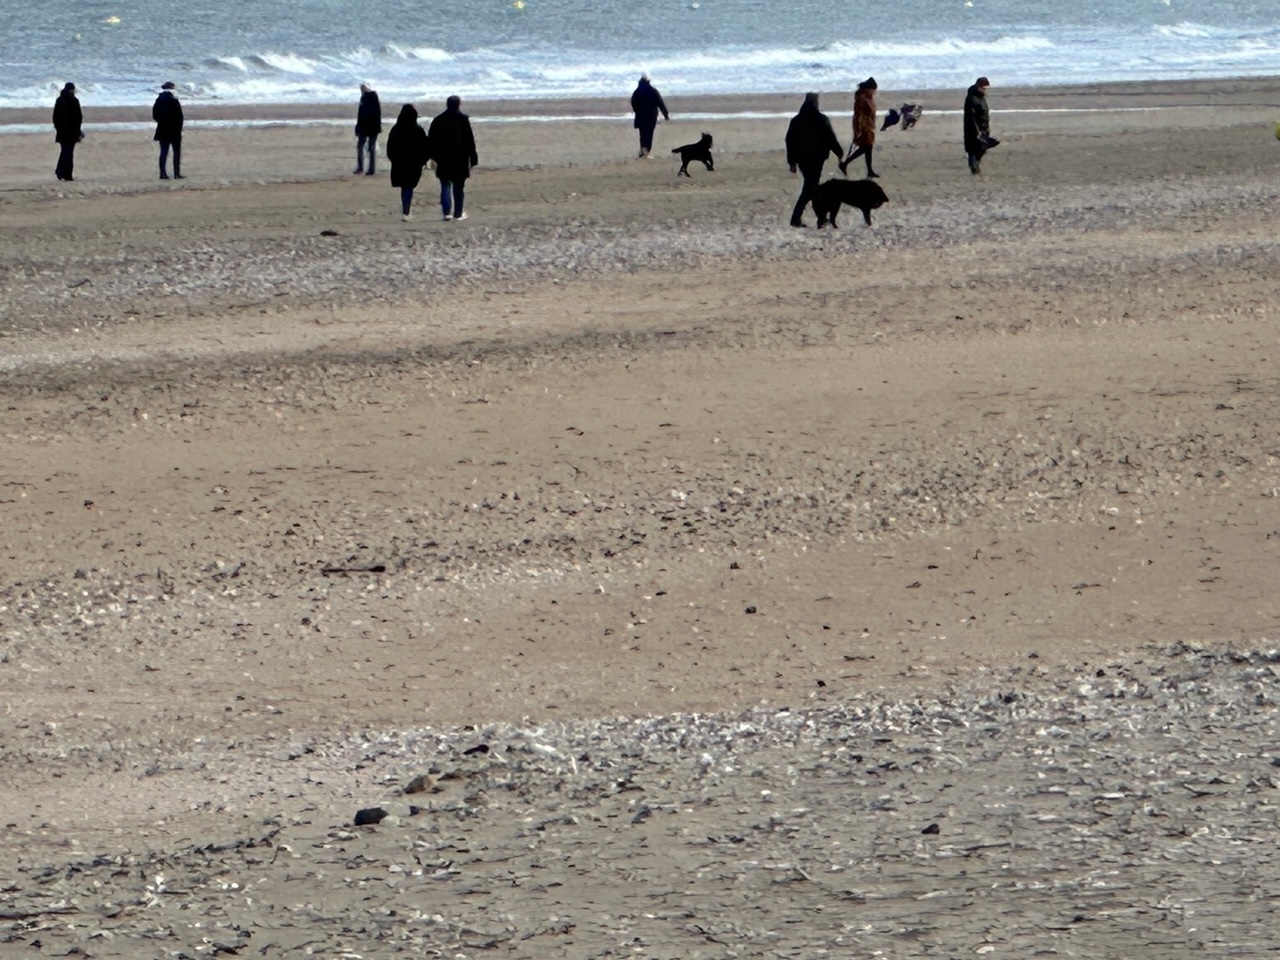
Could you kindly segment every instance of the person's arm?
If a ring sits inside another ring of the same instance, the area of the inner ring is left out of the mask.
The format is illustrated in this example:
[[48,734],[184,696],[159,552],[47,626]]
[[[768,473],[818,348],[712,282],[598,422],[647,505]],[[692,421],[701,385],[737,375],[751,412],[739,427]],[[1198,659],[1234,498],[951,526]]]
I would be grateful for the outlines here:
[[472,168],[478,166],[478,157],[475,140],[469,118],[465,118],[465,125],[466,139],[469,155],[469,163]]
[[660,93],[657,96],[658,105],[665,120],[670,120],[670,115],[665,102]]
[[838,159],[843,157],[844,153],[843,149],[828,118],[824,124],[826,132],[828,136],[828,150],[833,153]]

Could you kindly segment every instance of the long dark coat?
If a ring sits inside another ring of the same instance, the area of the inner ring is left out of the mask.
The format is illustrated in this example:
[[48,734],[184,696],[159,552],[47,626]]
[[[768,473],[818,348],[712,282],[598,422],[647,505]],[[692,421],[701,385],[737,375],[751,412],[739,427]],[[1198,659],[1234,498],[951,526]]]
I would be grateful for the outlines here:
[[156,126],[154,141],[172,143],[181,141],[184,122],[182,106],[171,90],[163,90],[157,98],[153,106],[153,116]]
[[55,141],[64,144],[74,144],[83,139],[82,128],[83,116],[80,104],[73,91],[64,90],[57,99],[53,110],[52,119],[56,134]]
[[833,129],[829,118],[819,110],[816,104],[806,100],[795,117],[790,122],[785,140],[788,166],[823,161],[830,152],[838,158],[843,156],[843,149]]
[[362,93],[358,109],[355,133],[357,137],[376,137],[382,133],[382,121],[380,100],[376,91],[370,90]]
[[646,129],[656,127],[659,112],[664,118],[669,119],[669,112],[661,94],[647,79],[641,79],[631,97],[630,103],[634,114],[634,127],[638,129]]
[[416,188],[421,178],[422,171],[430,157],[427,134],[418,123],[418,113],[412,105],[404,104],[397,120],[389,132],[386,143],[386,154],[390,164],[390,182],[393,187]]
[[432,119],[428,135],[429,154],[436,164],[436,176],[440,181],[459,182],[468,178],[471,168],[478,164],[475,140],[468,116],[456,108],[450,108]]
[[981,138],[989,135],[989,111],[984,90],[985,89],[975,84],[968,88],[963,110],[963,125],[965,150],[967,154],[982,155],[987,149]]

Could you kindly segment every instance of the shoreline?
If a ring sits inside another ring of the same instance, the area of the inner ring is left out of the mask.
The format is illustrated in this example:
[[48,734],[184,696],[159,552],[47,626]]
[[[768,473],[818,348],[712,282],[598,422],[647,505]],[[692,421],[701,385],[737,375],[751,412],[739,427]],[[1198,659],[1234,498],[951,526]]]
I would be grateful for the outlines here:
[[[1129,81],[1109,83],[1002,88],[992,85],[992,94],[1006,111],[1101,110],[1134,107],[1137,99],[1145,108],[1209,107],[1274,107],[1280,111],[1280,76],[1203,80]],[[617,98],[512,99],[468,100],[464,106],[474,119],[576,119],[584,115],[625,118],[629,115],[627,91],[621,90]],[[353,117],[358,94],[354,92],[351,103],[183,103],[187,119],[196,122],[260,122],[341,121]],[[802,94],[666,96],[674,119],[696,114],[739,116],[752,114],[789,115],[797,109]],[[921,103],[927,111],[956,110],[964,95],[963,89],[902,90],[882,89],[877,96],[882,110],[902,102]],[[87,124],[150,123],[150,105],[97,107],[82,100]],[[0,108],[0,128],[23,125],[48,126],[51,101],[48,107]],[[851,96],[851,91],[821,91],[828,99],[824,109],[836,109],[831,100]],[[390,100],[384,102],[384,119],[392,112]]]

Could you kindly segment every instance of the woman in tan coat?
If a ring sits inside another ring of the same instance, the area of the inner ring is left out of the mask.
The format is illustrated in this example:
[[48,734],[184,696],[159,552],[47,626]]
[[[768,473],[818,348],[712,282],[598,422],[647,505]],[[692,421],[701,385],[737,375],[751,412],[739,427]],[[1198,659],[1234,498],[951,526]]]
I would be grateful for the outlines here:
[[847,173],[847,165],[858,156],[864,156],[868,178],[877,178],[878,174],[873,169],[872,157],[875,140],[877,111],[875,96],[878,87],[874,78],[869,78],[860,84],[855,95],[852,124],[853,128],[853,141],[849,155],[839,163],[840,173]]

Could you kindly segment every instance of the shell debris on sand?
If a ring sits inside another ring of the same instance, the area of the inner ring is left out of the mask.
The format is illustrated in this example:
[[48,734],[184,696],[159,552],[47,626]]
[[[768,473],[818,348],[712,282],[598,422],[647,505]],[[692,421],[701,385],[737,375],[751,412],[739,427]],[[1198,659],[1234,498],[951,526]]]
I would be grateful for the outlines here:
[[[1017,956],[1050,950],[1095,955],[1122,950],[1265,952],[1276,917],[1271,898],[1239,896],[1240,889],[1265,889],[1280,869],[1270,834],[1276,807],[1280,652],[1214,652],[1176,644],[1080,669],[1012,669],[959,680],[937,697],[902,699],[868,693],[807,708],[759,708],[732,715],[693,715],[440,730],[382,731],[362,740],[315,745],[316,769],[337,788],[370,763],[389,775],[454,756],[472,765],[465,791],[426,795],[422,809],[386,800],[374,825],[347,830],[334,797],[282,810],[232,839],[198,838],[182,846],[104,854],[40,851],[6,859],[1,931],[9,942],[122,957],[150,942],[195,955],[213,943],[392,957],[405,950],[458,953],[540,942],[540,955],[575,957],[578,944],[642,944],[654,955],[687,956],[707,948],[747,950],[764,937],[782,954],[893,951],[907,934],[917,949],[951,956],[957,941]],[[237,766],[211,759],[205,777]],[[464,756],[480,735],[492,751]]]

